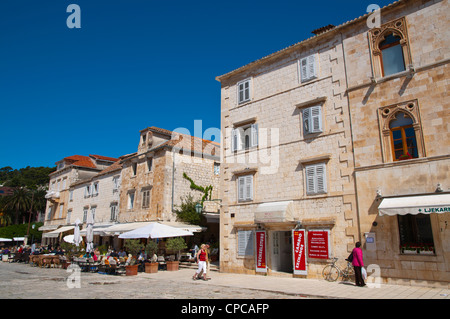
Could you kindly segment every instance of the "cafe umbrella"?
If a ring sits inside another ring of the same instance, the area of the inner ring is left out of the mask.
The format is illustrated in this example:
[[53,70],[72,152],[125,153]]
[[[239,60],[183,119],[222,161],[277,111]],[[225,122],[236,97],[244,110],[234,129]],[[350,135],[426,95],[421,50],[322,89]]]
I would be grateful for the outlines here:
[[153,222],[147,225],[119,235],[119,238],[124,239],[150,238],[152,239],[161,238],[176,237],[189,236],[193,236],[193,232],[179,228],[166,225],[157,222]]
[[89,252],[93,251],[93,232],[94,218],[93,214],[89,214],[87,219],[86,236],[86,251]]
[[74,234],[73,243],[78,247],[81,241],[81,237],[80,232],[79,225],[81,222],[78,218],[75,222]]

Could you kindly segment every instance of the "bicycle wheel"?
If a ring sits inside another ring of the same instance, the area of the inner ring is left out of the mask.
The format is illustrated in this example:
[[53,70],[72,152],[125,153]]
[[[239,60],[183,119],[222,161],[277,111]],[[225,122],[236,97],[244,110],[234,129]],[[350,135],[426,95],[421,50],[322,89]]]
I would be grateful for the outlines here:
[[324,279],[328,281],[336,281],[339,277],[339,270],[334,266],[332,265],[328,265],[323,269],[322,274]]

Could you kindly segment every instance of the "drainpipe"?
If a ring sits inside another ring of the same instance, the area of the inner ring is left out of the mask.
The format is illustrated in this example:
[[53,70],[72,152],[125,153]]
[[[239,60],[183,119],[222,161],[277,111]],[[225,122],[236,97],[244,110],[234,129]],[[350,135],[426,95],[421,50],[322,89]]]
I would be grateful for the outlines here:
[[173,147],[172,148],[173,159],[172,168],[172,191],[171,208],[171,212],[174,213],[174,181],[175,163],[175,151]]

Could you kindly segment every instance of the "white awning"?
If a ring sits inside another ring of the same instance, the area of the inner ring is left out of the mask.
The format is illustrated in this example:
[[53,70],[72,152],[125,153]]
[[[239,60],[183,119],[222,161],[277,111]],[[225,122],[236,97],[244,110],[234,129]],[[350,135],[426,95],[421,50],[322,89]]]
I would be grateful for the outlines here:
[[403,215],[410,214],[414,215],[418,214],[443,213],[450,212],[450,194],[435,194],[431,195],[410,196],[398,197],[384,198],[378,208],[380,216],[387,215],[391,216],[396,215]]
[[151,223],[152,222],[134,222],[130,223],[120,223],[103,229],[103,232],[107,234],[112,236],[121,234],[147,225]]
[[293,221],[294,212],[293,201],[280,201],[276,202],[271,202],[260,204],[257,207],[255,211],[255,223],[280,223]]
[[43,234],[43,237],[46,238],[57,238],[61,233],[69,231],[75,228],[73,227],[75,226],[64,226],[62,227],[57,229]]

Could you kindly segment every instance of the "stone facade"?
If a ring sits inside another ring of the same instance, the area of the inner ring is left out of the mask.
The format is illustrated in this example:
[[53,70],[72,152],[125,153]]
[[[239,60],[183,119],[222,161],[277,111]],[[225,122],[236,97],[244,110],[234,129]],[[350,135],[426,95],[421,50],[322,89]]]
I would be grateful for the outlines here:
[[[74,210],[74,201],[70,201],[70,194],[71,186],[83,181],[89,180],[117,161],[117,159],[113,158],[96,155],[83,156],[77,155],[64,158],[60,161],[56,162],[57,170],[50,174],[49,190],[46,196],[47,200],[47,204],[45,216],[44,225],[39,228],[44,231],[42,243],[47,244],[54,241],[61,236],[47,238],[47,233],[56,229],[62,226],[66,226],[71,225],[75,221],[72,217],[81,212],[77,209]],[[67,213],[71,211],[74,215]],[[75,203],[80,203],[77,200]]]
[[[344,44],[348,78],[348,93],[351,111],[352,134],[355,159],[355,174],[358,198],[360,237],[365,249],[366,264],[378,265],[381,270],[380,276],[387,282],[427,285],[447,285],[450,281],[450,260],[449,231],[446,226],[449,220],[449,213],[429,215],[435,250],[433,255],[405,255],[400,248],[399,220],[397,216],[380,216],[377,209],[384,197],[399,197],[415,194],[435,194],[439,183],[444,193],[450,191],[450,131],[448,125],[450,118],[449,104],[447,100],[449,85],[450,58],[449,11],[448,1],[403,1],[381,11],[381,25],[371,31],[362,20],[346,30]],[[401,34],[405,67],[405,71],[384,77],[380,73],[380,66],[377,62],[375,42],[366,41],[375,35],[382,36],[385,29]],[[389,125],[400,112],[411,119],[417,145],[417,158],[395,161]],[[369,249],[365,237],[368,233],[375,234],[376,249]]]
[[[430,214],[435,250],[432,256],[405,256],[399,250],[399,226],[395,216],[378,216],[378,206],[384,197],[434,193],[439,182],[444,192],[449,190],[449,131],[447,123],[450,115],[445,98],[448,88],[449,37],[448,28],[449,14],[448,1],[398,1],[381,9],[381,24],[369,29],[366,15],[338,26],[217,78],[221,83],[221,129],[224,134],[223,157],[221,231],[221,271],[255,273],[255,252],[238,254],[243,244],[238,237],[246,230],[267,230],[267,273],[272,274],[280,272],[292,273],[291,237],[287,232],[297,227],[308,230],[325,229],[330,231],[330,257],[346,258],[356,241],[362,241],[366,264],[380,266],[380,277],[386,281],[426,284],[449,283],[448,214]],[[395,162],[389,126],[397,110],[411,117],[417,145],[417,158]],[[405,70],[384,77],[380,47],[388,31],[399,36]],[[317,195],[308,188],[309,166],[324,163],[326,190]],[[321,128],[312,134],[305,134],[305,109],[321,105]],[[261,219],[258,212],[266,203],[292,201],[284,215],[268,214],[272,219]],[[308,278],[319,278],[326,261],[318,259],[308,259]],[[244,201],[238,198],[242,176],[249,176],[251,196]],[[304,58],[313,55],[316,65],[309,70],[316,76],[303,81]],[[253,146],[251,134],[235,132],[239,127],[258,130],[258,145]],[[234,145],[243,135],[251,141],[242,149]],[[284,259],[275,254],[275,249],[291,250]],[[375,245],[366,245],[367,235],[375,236]],[[268,149],[269,158],[257,155]],[[279,245],[280,239],[289,244]]]
[[179,207],[186,196],[192,195],[194,201],[200,200],[203,194],[199,191],[190,188],[190,182],[183,177],[184,173],[198,185],[204,187],[210,185],[214,186],[211,197],[216,200],[219,195],[219,175],[215,174],[214,167],[220,163],[220,146],[216,143],[154,127],[150,127],[140,131],[140,140],[137,152],[124,157],[121,162],[123,166],[121,177],[120,208],[119,222],[123,223],[153,221],[176,222],[175,210]]
[[[221,100],[222,120],[221,128],[224,133],[222,189],[223,206],[221,216],[221,247],[220,266],[222,271],[245,273],[255,273],[255,254],[239,255],[239,236],[243,236],[245,231],[260,229],[267,232],[267,261],[269,274],[292,273],[292,249],[290,232],[298,226],[308,230],[321,229],[330,230],[330,254],[334,256],[347,256],[357,237],[356,203],[353,176],[353,160],[347,100],[345,96],[345,78],[343,52],[339,36],[332,35],[308,40],[218,78],[222,87]],[[257,124],[258,145],[244,150],[233,150],[233,129]],[[324,164],[326,191],[311,194],[307,188],[307,168],[317,164]],[[320,132],[306,133],[305,114],[310,107],[320,106]],[[275,212],[260,216],[258,210],[268,203],[276,204],[291,201],[289,213],[280,218]],[[238,197],[240,176],[253,176],[252,200],[240,201]],[[314,55],[315,67],[315,76],[307,81],[303,79],[302,60]],[[238,101],[239,82],[250,78],[251,98],[243,104]],[[308,261],[308,278],[314,278],[320,276],[325,260],[317,259]]]

